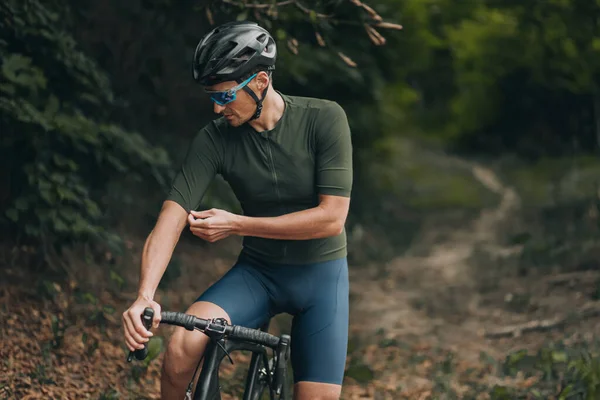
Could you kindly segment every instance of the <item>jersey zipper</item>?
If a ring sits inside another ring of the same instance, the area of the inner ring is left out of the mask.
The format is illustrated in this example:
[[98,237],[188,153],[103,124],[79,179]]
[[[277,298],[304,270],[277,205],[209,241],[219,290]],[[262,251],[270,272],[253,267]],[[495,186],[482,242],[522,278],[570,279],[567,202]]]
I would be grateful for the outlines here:
[[[270,142],[270,140],[267,136],[266,140],[267,142],[267,146],[271,163],[271,170],[275,185],[275,189],[277,197],[281,207],[281,198],[279,189],[278,184],[278,180],[273,157]],[[284,244],[283,249],[283,255],[285,258],[287,251],[287,246],[288,245]]]

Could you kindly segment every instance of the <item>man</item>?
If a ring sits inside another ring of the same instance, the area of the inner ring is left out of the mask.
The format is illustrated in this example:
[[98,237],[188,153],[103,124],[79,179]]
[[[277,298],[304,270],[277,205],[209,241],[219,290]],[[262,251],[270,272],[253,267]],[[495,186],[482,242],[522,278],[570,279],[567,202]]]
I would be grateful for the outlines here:
[[[333,101],[287,96],[273,89],[271,76],[276,57],[276,45],[270,34],[255,23],[237,22],[219,26],[204,37],[196,48],[193,64],[194,79],[205,87],[214,103],[214,111],[222,116],[205,126],[195,138],[143,250],[138,298],[123,316],[126,343],[130,350],[141,348],[151,335],[141,324],[140,315],[148,305],[155,310],[155,327],[160,319],[160,306],[152,299],[182,231],[187,223],[194,235],[213,243],[232,235],[243,235],[243,248],[235,265],[192,304],[186,312],[202,318],[224,318],[232,324],[258,328],[274,315],[284,312],[293,315],[291,357],[295,383],[294,399],[339,399],[346,357],[348,329],[348,279],[345,222],[348,212],[352,182],[352,151],[349,126],[343,109]],[[163,399],[181,399],[208,341],[205,335],[176,328],[166,351],[161,382]],[[240,202],[245,215],[236,215],[220,209],[196,211],[209,184],[217,172],[226,179]]]

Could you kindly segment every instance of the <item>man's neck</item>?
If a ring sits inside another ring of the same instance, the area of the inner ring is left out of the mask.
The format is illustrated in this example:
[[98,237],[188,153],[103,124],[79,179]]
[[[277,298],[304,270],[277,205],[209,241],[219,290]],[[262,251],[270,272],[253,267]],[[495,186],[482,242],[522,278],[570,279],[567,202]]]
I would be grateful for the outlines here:
[[281,95],[275,91],[272,87],[270,87],[264,100],[261,115],[258,119],[247,122],[258,132],[272,130],[281,118],[285,109],[285,103]]

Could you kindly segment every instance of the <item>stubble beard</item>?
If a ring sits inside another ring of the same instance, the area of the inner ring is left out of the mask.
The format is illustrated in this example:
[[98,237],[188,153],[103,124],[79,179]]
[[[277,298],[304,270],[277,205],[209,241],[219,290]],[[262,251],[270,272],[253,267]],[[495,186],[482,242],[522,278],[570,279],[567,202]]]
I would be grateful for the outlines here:
[[232,115],[232,118],[230,119],[226,118],[226,122],[231,126],[234,127],[238,127],[242,125],[250,120],[250,118],[248,118],[244,120],[240,118],[240,117],[236,115]]

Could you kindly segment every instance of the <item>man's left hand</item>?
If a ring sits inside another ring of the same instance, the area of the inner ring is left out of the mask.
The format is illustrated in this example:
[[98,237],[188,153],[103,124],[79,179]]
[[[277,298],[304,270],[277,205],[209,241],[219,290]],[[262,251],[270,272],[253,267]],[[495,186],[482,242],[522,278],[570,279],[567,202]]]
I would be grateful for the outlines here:
[[192,210],[188,216],[188,221],[191,231],[194,235],[212,243],[225,238],[235,233],[238,219],[238,215],[222,210],[213,208],[205,211],[194,211]]

